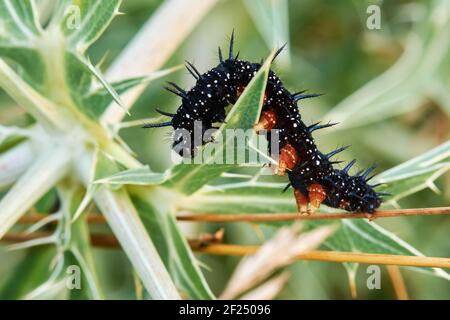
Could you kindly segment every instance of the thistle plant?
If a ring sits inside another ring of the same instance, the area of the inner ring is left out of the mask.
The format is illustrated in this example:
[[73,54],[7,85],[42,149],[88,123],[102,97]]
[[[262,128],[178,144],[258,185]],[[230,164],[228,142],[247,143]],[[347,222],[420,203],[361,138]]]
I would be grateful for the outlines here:
[[[63,294],[69,298],[103,299],[105,293],[99,281],[94,261],[88,218],[93,207],[103,216],[136,273],[138,281],[152,299],[211,299],[215,298],[176,219],[178,211],[239,214],[297,212],[292,194],[280,192],[286,184],[266,181],[258,176],[259,169],[249,165],[250,177],[232,174],[243,165],[214,165],[215,152],[200,164],[175,164],[163,172],[155,172],[147,165],[140,162],[119,135],[121,129],[159,119],[144,119],[130,123],[122,120],[149,82],[178,70],[178,66],[158,71],[189,31],[216,1],[188,5],[182,1],[169,1],[162,6],[124,50],[104,76],[99,67],[92,62],[87,54],[89,48],[102,34],[114,18],[119,15],[121,0],[57,0],[49,18],[42,17],[34,0],[0,0],[0,88],[32,117],[32,124],[22,127],[0,125],[0,187],[5,191],[0,201],[0,239],[16,228],[20,219],[33,209],[46,215],[27,232],[36,232],[56,222],[51,234],[13,245],[13,249],[54,246],[53,257],[48,276],[19,294],[23,298],[47,298]],[[330,225],[334,226],[315,245],[323,241],[322,249],[337,251],[422,256],[421,252],[373,221],[344,219],[336,221],[306,221],[303,230],[313,232]],[[384,206],[393,206],[401,199],[426,188],[436,189],[433,182],[450,168],[450,143],[447,142],[417,157],[377,175],[373,183],[381,183],[392,195]],[[259,117],[271,60],[271,55],[228,114],[226,123],[219,129],[251,128]],[[346,100],[330,114],[330,118],[344,121],[346,115],[366,109],[367,113],[359,112],[359,123],[373,121],[374,103],[385,106],[378,118],[391,116],[389,105],[399,102],[384,91],[398,91],[394,80],[386,90],[362,89]],[[440,41],[439,54],[426,54],[421,64],[432,63],[434,67],[423,66],[411,80],[419,87],[419,80],[438,72],[448,50],[448,37],[442,37],[443,27],[429,26],[424,37],[410,41]],[[66,288],[66,269],[74,265],[79,266],[83,275],[81,294]],[[419,271],[450,280],[450,276],[442,269],[430,267],[414,267]],[[161,30],[175,36],[164,50],[158,47],[162,40],[153,35]],[[274,233],[291,223],[263,221],[258,223],[272,228]],[[183,14],[188,17],[182,30],[169,20]],[[358,264],[352,262],[343,264],[351,278],[355,276]],[[417,59],[405,57],[402,67],[415,68]],[[54,213],[46,203],[59,203]],[[368,100],[364,90],[377,93]],[[410,101],[405,89],[402,104]],[[442,22],[448,30],[449,18]],[[376,86],[380,83],[375,81],[368,86]]]

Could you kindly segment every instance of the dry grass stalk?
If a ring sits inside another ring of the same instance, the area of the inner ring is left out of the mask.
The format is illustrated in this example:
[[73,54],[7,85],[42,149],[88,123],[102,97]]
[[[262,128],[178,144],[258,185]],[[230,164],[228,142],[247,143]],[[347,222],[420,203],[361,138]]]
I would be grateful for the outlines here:
[[407,289],[405,284],[404,279],[398,266],[390,265],[386,266],[389,275],[396,295],[398,300],[409,300],[409,297]]
[[298,234],[299,230],[299,224],[294,226],[281,228],[274,237],[261,246],[252,256],[245,257],[236,268],[227,286],[221,296],[222,299],[232,299],[258,284],[272,274],[276,270],[293,262],[298,255],[311,250],[315,248],[319,245],[334,231],[334,227],[330,226],[321,227],[309,232]]
[[275,298],[284,287],[289,279],[290,276],[288,272],[284,272],[279,275],[267,281],[261,285],[240,297],[240,300],[271,300]]
[[[399,209],[393,210],[380,210],[370,216],[366,213],[338,213],[334,214],[318,213],[311,215],[302,215],[295,213],[238,214],[209,214],[181,215],[177,216],[177,220],[189,222],[251,222],[284,221],[307,220],[326,220],[355,219],[368,218],[372,220],[380,218],[386,218],[408,216],[419,216],[446,215],[450,215],[450,207],[438,207],[434,208]],[[18,222],[22,224],[29,224],[38,222],[47,216],[43,214],[32,213],[22,217]],[[106,222],[102,215],[96,213],[92,213],[85,216],[89,224],[101,224]]]
[[251,214],[220,214],[210,213],[190,215],[180,215],[176,217],[179,221],[202,222],[257,222],[280,221],[313,220],[328,220],[351,219],[357,219],[366,218],[372,221],[378,218],[385,218],[407,216],[414,216],[419,215],[423,216],[434,215],[446,215],[450,214],[450,207],[437,207],[435,208],[398,209],[392,210],[381,210],[372,214],[362,213],[335,213],[331,214],[318,212],[310,215],[304,215],[296,213],[273,213]]
[[[450,268],[450,258],[415,256],[411,256],[383,254],[347,252],[333,251],[315,251],[313,250],[303,254],[299,254],[296,258],[300,260],[326,261],[331,262],[347,262],[367,264],[395,265],[402,266],[424,267],[437,268]],[[214,244],[207,247],[196,250],[196,251],[209,254],[222,255],[244,256],[254,254],[258,251],[259,246],[247,246],[224,244]]]
[[[392,265],[403,266],[419,267],[442,268],[450,268],[450,258],[415,256],[410,256],[383,254],[362,253],[329,251],[320,251],[313,250],[299,255],[295,259],[302,260],[306,260],[330,262],[336,262],[340,263],[345,262],[368,264]],[[206,254],[221,255],[243,256],[255,254],[260,247],[258,246],[247,246],[227,244],[209,244],[205,247],[197,247],[194,245],[192,249],[197,252]],[[115,237],[110,235],[91,234],[91,241],[92,245],[98,247],[115,249],[120,247],[120,245]],[[2,241],[11,242],[22,242],[48,236],[51,234],[43,232],[30,234],[22,233],[7,233],[2,239]]]

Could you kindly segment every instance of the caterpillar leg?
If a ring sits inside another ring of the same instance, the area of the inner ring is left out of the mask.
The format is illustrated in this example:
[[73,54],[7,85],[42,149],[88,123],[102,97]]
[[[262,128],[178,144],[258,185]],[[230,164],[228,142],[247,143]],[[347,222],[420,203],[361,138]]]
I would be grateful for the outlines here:
[[296,200],[298,212],[303,213],[308,213],[308,206],[309,200],[307,196],[303,194],[300,190],[296,189],[294,189],[294,195]]
[[272,111],[263,111],[260,118],[259,122],[254,126],[256,133],[260,133],[259,132],[264,130],[269,131],[273,129],[275,127],[276,123],[276,114]]
[[322,202],[326,199],[327,195],[325,190],[322,185],[315,183],[311,184],[308,188],[308,192],[310,203],[311,212],[312,211],[314,211],[319,208]]
[[287,144],[281,149],[279,157],[279,161],[277,173],[278,175],[283,176],[285,173],[287,169],[292,170],[295,166],[299,160],[299,158],[297,152],[293,146],[289,144]]
[[341,199],[339,203],[339,208],[345,210],[349,210],[350,208],[350,202],[346,200],[342,199]]

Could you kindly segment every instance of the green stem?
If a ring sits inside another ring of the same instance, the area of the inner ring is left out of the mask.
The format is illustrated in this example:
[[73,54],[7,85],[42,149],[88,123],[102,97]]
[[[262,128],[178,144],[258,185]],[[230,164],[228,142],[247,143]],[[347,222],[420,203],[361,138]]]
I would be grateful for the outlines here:
[[32,162],[34,157],[32,149],[30,142],[23,142],[0,155],[0,189],[8,186],[15,182],[25,171]]
[[17,182],[2,199],[0,203],[0,239],[20,218],[24,214],[32,207],[34,203],[38,200],[59,180],[69,171],[72,154],[66,147],[56,146],[44,150],[34,163]]
[[55,104],[45,98],[37,92],[29,85],[12,69],[0,58],[0,87],[4,89],[7,94],[11,97],[37,119],[38,119],[41,124],[45,124],[49,128],[57,128],[61,129],[70,127],[68,121],[63,117]]
[[[152,241],[147,232],[126,190],[122,188],[116,191],[111,190],[102,185],[94,194],[94,200],[109,225],[142,281],[145,287],[153,299],[180,299],[179,294]],[[85,185],[89,185],[90,181],[90,173],[94,157],[92,153],[91,155],[85,155],[77,164],[78,172]]]
[[102,186],[94,197],[97,205],[104,215],[108,223],[130,260],[142,280],[145,287],[153,299],[180,299],[178,292],[163,263],[153,243],[149,237],[140,219],[136,210],[127,193],[123,188],[118,191],[112,191]]

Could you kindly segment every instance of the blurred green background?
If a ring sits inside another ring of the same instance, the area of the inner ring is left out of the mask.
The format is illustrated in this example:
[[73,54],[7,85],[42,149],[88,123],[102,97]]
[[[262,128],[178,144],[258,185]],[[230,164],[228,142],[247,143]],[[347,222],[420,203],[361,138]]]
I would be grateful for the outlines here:
[[[361,168],[378,162],[379,172],[403,162],[449,140],[450,116],[450,54],[447,45],[436,46],[440,41],[434,41],[443,30],[449,36],[449,6],[442,1],[271,1],[277,5],[275,12],[266,11],[262,4],[269,1],[246,1],[230,0],[218,2],[167,62],[166,67],[176,66],[189,59],[202,73],[217,64],[217,46],[227,49],[229,36],[234,28],[236,35],[236,45],[242,59],[257,61],[268,55],[272,47],[288,42],[288,49],[282,55],[275,69],[291,91],[307,90],[325,94],[321,97],[304,102],[301,106],[302,117],[307,124],[328,118],[330,111],[344,99],[393,66],[412,42],[419,43],[420,52],[415,60],[411,58],[409,69],[397,75],[397,80],[404,85],[398,88],[398,100],[382,100],[397,96],[396,87],[388,92],[382,92],[386,87],[373,87],[371,92],[387,105],[384,109],[359,110],[348,128],[343,121],[343,128],[317,135],[319,147],[325,150],[350,143],[353,147],[341,156],[342,161],[356,157]],[[298,262],[289,267],[292,277],[279,297],[287,299],[351,299],[346,272],[340,263]],[[38,284],[52,257],[51,249],[34,249],[10,253],[2,243],[0,252],[0,298],[18,298]],[[450,255],[449,216],[418,217],[385,219],[378,222],[427,255],[445,257]],[[98,61],[107,53],[102,69],[108,66],[158,7],[162,1],[126,0],[120,10],[126,14],[115,19],[110,27],[89,53],[93,61]],[[124,254],[118,250],[95,249],[100,279],[108,298],[135,299],[134,274]],[[170,154],[169,131],[161,130],[145,131],[138,127],[122,130],[122,136],[143,162],[149,164],[154,170],[161,171],[169,166]],[[130,120],[155,116],[155,107],[171,112],[178,107],[179,99],[162,88],[165,81],[171,80],[188,89],[194,82],[185,69],[152,83],[133,108]],[[450,299],[450,284],[444,280],[402,268],[410,298],[419,299]],[[447,206],[450,201],[450,175],[446,174],[437,181],[440,195],[426,189],[401,201],[400,205],[405,208]],[[204,271],[214,293],[220,293],[239,259],[228,257],[198,256],[209,268]],[[382,290],[368,290],[366,286],[366,266],[362,265],[357,276],[358,299],[391,299],[395,297],[386,269],[382,267]],[[226,242],[248,244],[260,243],[259,230],[252,226],[240,224],[227,224],[225,228]],[[28,116],[5,95],[0,94],[0,124],[25,125],[30,122]],[[370,3],[381,7],[381,30],[369,30],[365,24],[369,14],[365,11]],[[17,288],[7,280],[15,272],[22,272],[26,288]],[[27,265],[27,258],[39,251],[49,251],[49,255],[39,255],[43,261],[37,265]],[[202,225],[200,230],[185,225],[188,233],[217,230],[221,225]],[[414,71],[420,68],[422,61],[439,61],[436,67],[425,65],[421,74],[414,76]]]

